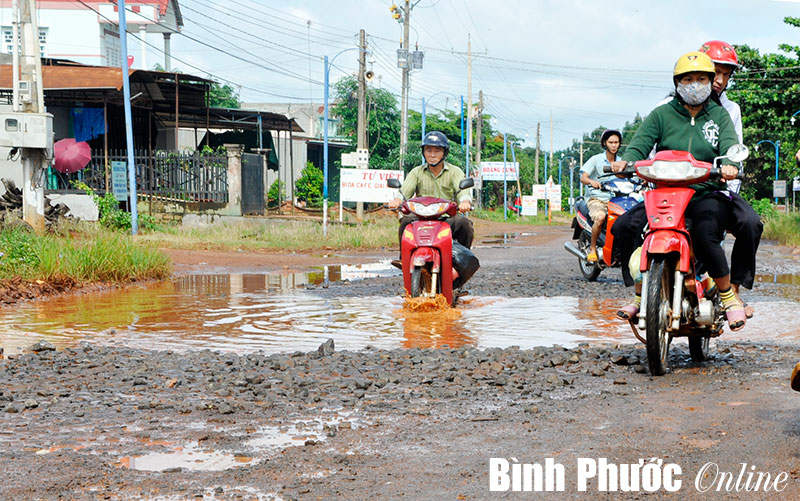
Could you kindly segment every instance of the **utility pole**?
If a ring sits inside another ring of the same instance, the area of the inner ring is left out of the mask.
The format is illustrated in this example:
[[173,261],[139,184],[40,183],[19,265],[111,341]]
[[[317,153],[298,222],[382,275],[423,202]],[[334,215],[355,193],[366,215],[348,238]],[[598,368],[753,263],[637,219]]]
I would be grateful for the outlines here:
[[[549,165],[551,166],[551,170],[554,164],[553,161],[553,129],[552,110],[550,113],[550,146]],[[549,180],[545,179],[545,183],[549,182],[547,181]]]
[[[482,186],[482,182],[480,174],[481,172],[481,162],[482,138],[482,124],[483,108],[484,106],[482,89],[479,92],[479,109],[476,127],[477,127],[476,134],[477,147],[476,152],[476,159],[475,168],[478,174],[476,177],[479,179],[478,194],[481,193]],[[477,198],[477,204],[480,209],[481,206],[481,199],[480,194]]]
[[[584,148],[583,137],[580,144],[580,162],[579,169],[583,167],[584,163]],[[580,192],[580,196],[583,196],[583,185],[582,181],[579,185]]]
[[472,143],[472,108],[473,104],[472,97],[472,68],[471,45],[471,37],[468,33],[468,73],[467,78],[468,82],[467,97],[467,140],[466,163],[466,175],[469,176],[470,162],[469,162],[471,151]]
[[[358,85],[358,105],[357,128],[357,149],[360,150],[368,148],[366,116],[366,42],[365,30],[361,29],[359,35],[359,62]],[[364,203],[359,201],[357,204],[357,220],[362,221],[364,213]]]
[[[406,64],[402,69],[402,74],[401,119],[400,152],[400,167],[402,170],[405,155],[407,151],[408,129],[408,101],[410,64]],[[410,0],[404,0],[403,15],[403,43],[402,47],[409,55],[409,32],[410,14],[411,10],[410,5]]]
[[[35,0],[21,0],[18,13],[15,8],[14,17],[20,16],[14,26],[14,39],[21,33],[21,58],[19,58],[16,43],[13,50],[15,90],[14,111],[41,114],[45,113],[44,107],[42,73],[40,54],[38,21],[35,12]],[[44,203],[44,190],[45,152],[40,148],[30,148],[22,147],[20,155],[23,167],[23,218],[39,235],[45,232]],[[26,98],[22,98],[20,91],[23,85],[27,86]]]
[[536,141],[535,161],[535,165],[534,184],[539,184],[539,168],[540,146],[540,122],[537,122]]

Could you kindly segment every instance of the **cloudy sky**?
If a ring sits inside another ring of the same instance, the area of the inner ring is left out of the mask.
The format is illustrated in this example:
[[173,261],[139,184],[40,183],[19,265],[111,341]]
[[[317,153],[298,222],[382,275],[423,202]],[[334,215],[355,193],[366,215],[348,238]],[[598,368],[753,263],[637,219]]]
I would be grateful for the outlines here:
[[[572,140],[600,125],[620,127],[637,113],[646,114],[671,88],[671,69],[678,56],[713,38],[752,46],[764,52],[778,52],[779,43],[799,43],[800,30],[782,23],[785,16],[800,17],[800,0],[754,0],[627,0],[602,2],[594,0],[418,0],[411,14],[411,42],[425,52],[424,69],[412,72],[409,107],[420,111],[423,96],[429,101],[428,110],[453,106],[454,100],[467,93],[467,37],[471,36],[473,55],[473,97],[476,102],[479,89],[484,91],[487,112],[497,118],[496,129],[534,139],[537,121],[542,123],[542,145],[549,147],[551,113],[554,149],[568,146]],[[402,34],[402,26],[390,16],[391,0],[179,0],[185,21],[184,34],[172,38],[173,66],[197,74],[210,74],[238,86],[244,102],[323,102],[323,55],[332,56],[357,44],[359,29],[366,29],[377,85],[400,96],[400,71],[396,66],[396,53]],[[330,81],[357,70],[357,51],[351,50],[336,56]],[[151,48],[147,62],[163,61],[163,55]],[[157,35],[149,35],[151,44],[162,45]],[[131,41],[131,53],[138,54],[137,41]]]

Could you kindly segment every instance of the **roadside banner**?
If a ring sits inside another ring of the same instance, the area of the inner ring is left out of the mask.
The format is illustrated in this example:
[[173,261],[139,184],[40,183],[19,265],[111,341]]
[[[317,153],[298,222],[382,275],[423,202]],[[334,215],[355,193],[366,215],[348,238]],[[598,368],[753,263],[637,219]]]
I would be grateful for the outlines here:
[[536,216],[538,213],[538,209],[537,198],[533,196],[527,195],[523,195],[522,198],[521,216]]
[[[500,161],[500,162],[495,161],[489,162],[483,161],[480,163],[481,169],[481,175],[482,181],[503,181],[504,177],[503,170],[504,162]],[[505,180],[510,182],[518,180],[517,179],[519,167],[519,162],[505,162]]]
[[341,189],[341,202],[365,202],[386,203],[398,196],[397,190],[387,187],[387,180],[391,178],[399,179],[402,183],[404,179],[404,172],[400,170],[354,169],[340,169]]

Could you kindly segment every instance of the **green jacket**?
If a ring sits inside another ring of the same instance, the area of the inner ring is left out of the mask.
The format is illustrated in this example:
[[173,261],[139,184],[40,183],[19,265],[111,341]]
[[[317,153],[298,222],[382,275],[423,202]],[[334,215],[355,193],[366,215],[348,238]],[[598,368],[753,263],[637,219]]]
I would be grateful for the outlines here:
[[[729,114],[724,108],[709,100],[701,111],[693,119],[685,108],[674,97],[671,101],[656,108],[646,117],[623,154],[622,159],[626,161],[637,161],[647,158],[654,145],[657,151],[668,150],[688,151],[698,160],[712,163],[714,158],[727,151],[729,147],[739,142]],[[726,189],[725,183],[720,181],[708,181],[690,186],[697,191],[694,197],[702,197],[711,192]]]
[[[402,194],[407,198],[411,198],[415,196],[427,196],[453,200],[455,195],[458,191],[458,187],[461,180],[465,178],[464,172],[456,166],[445,162],[444,167],[438,176],[434,176],[427,164],[416,167],[406,176],[401,189]],[[459,193],[458,202],[466,201],[471,201],[471,190],[467,189]]]

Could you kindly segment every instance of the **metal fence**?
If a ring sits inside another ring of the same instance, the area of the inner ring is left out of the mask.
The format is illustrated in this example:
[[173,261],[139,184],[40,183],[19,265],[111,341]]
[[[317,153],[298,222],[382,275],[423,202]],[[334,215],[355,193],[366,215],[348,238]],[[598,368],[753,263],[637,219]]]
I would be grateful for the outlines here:
[[[227,157],[225,154],[206,155],[196,151],[186,152],[153,151],[151,155],[147,150],[135,150],[134,155],[137,189],[137,193],[181,201],[228,203]],[[74,191],[73,180],[79,180],[98,192],[104,192],[106,187],[106,175],[103,155],[98,155],[83,170],[67,175],[50,170],[47,189]],[[112,162],[123,162],[127,166],[127,154],[125,150],[109,150],[108,159],[110,171]]]

